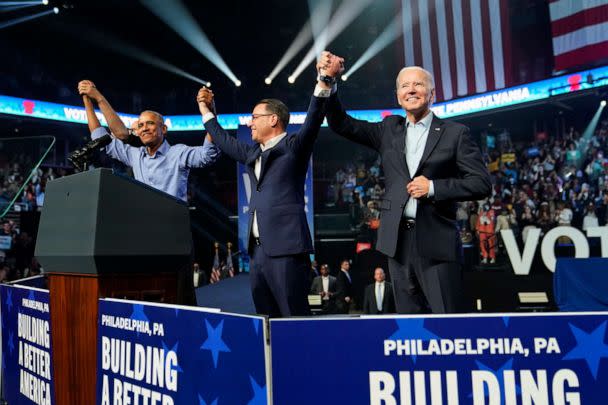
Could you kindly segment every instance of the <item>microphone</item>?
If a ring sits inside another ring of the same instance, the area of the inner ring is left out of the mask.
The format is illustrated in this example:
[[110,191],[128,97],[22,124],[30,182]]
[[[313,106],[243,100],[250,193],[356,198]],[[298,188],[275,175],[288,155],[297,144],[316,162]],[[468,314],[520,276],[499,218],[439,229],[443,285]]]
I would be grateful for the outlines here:
[[99,149],[108,145],[112,142],[112,137],[109,135],[105,135],[101,137],[93,140],[89,142],[83,147],[72,152],[67,158],[77,169],[82,171],[86,169],[86,165],[90,159],[92,154],[95,150]]
[[94,150],[109,145],[112,141],[112,137],[109,135],[105,135],[101,137],[91,141],[84,146],[90,150]]

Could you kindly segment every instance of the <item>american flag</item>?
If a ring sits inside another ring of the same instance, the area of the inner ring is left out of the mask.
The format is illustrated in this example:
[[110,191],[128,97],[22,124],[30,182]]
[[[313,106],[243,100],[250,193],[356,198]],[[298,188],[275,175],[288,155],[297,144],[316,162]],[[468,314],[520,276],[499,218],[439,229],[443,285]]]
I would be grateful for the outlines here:
[[220,269],[219,248],[219,243],[215,242],[214,246],[215,248],[215,252],[213,264],[210,276],[210,283],[215,283],[219,281],[220,279]]
[[512,85],[510,66],[510,31],[508,5],[508,0],[402,0],[405,61],[406,66],[419,65],[433,73],[435,78],[436,96],[437,100],[447,100],[465,95],[485,92],[503,88]]
[[608,0],[554,0],[549,5],[551,21],[553,48],[555,65],[554,69],[558,71],[590,63],[599,59],[608,58]]

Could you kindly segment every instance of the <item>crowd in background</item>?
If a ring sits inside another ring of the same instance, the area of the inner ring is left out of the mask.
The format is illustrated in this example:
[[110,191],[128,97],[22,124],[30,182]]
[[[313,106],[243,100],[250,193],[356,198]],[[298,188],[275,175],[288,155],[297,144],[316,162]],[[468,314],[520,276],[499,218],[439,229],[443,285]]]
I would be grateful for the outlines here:
[[28,154],[20,154],[8,156],[0,153],[0,209],[3,214],[14,199],[14,204],[4,217],[1,223],[0,238],[0,283],[38,274],[43,270],[34,256],[35,241],[32,233],[21,229],[18,218],[10,214],[15,212],[39,210],[43,205],[46,185],[48,181],[67,175],[68,171],[62,168],[56,169],[48,167],[44,168],[38,167],[24,187],[24,183],[31,173],[32,162],[28,160]]
[[[537,133],[533,141],[513,144],[506,133],[495,136],[486,136],[485,155],[493,180],[493,195],[485,201],[460,203],[456,218],[461,226],[462,238],[465,243],[478,242],[480,250],[482,264],[495,262],[496,248],[501,242],[498,236],[501,229],[512,229],[521,242],[525,242],[529,230],[533,227],[539,228],[542,236],[555,226],[572,226],[584,231],[591,227],[607,225],[608,216],[608,121],[604,120],[592,132],[583,134],[571,127],[562,137],[543,132]],[[563,239],[559,242],[569,242]]]
[[384,180],[379,157],[370,162],[360,158],[355,162],[350,162],[338,168],[332,180],[327,188],[325,206],[343,208],[349,212],[351,220],[351,224],[354,229],[359,229],[366,227],[377,230],[379,214],[379,201],[383,198],[385,191]]
[[[570,225],[585,231],[589,227],[606,225],[608,221],[608,120],[604,120],[590,133],[583,134],[572,127],[560,136],[540,131],[531,141],[513,142],[507,132],[482,135],[482,150],[493,179],[493,194],[488,200],[459,203],[457,215],[463,243],[479,247],[482,264],[495,262],[497,249],[501,244],[500,229],[512,229],[520,242],[524,242],[531,227],[540,228],[541,236],[557,225]],[[352,161],[337,166],[326,189],[324,206],[337,208],[349,213],[353,230],[364,231],[378,229],[380,216],[379,205],[385,191],[380,159],[373,156],[365,158],[358,157]],[[27,162],[27,154],[7,156],[0,152],[0,204],[3,209],[16,197],[14,210],[35,211],[43,205],[47,181],[69,174],[67,169],[46,167],[38,168],[22,190],[21,187],[29,175],[32,162]],[[28,275],[31,269],[38,271],[39,265],[33,262],[33,236],[19,230],[19,224],[12,220],[2,222],[2,235],[11,238],[10,248],[0,249],[0,281]]]

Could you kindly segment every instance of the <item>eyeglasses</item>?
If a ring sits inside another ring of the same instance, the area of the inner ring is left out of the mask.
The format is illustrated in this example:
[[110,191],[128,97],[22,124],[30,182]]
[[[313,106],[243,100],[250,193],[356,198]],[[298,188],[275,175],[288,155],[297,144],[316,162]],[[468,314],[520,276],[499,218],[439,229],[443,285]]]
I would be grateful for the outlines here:
[[276,114],[273,113],[269,113],[265,114],[252,114],[251,117],[251,121],[253,121],[260,117],[267,116],[271,116]]

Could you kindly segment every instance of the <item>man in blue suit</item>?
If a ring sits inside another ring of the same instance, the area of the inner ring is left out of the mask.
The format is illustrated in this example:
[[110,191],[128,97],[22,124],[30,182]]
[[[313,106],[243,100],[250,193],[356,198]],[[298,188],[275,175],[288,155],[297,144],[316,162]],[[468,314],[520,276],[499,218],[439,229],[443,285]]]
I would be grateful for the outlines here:
[[250,276],[253,299],[257,312],[272,317],[309,315],[307,297],[309,284],[308,277],[310,266],[309,254],[313,252],[312,241],[304,209],[304,183],[314,143],[323,120],[327,98],[312,97],[305,122],[298,133],[287,135],[286,130],[289,120],[289,111],[281,101],[274,99],[265,99],[255,104],[249,125],[255,145],[245,144],[228,135],[218,123],[213,112],[213,92],[203,87],[196,96],[206,129],[217,146],[227,155],[245,165],[249,174],[252,192],[249,208],[250,215],[248,229],[249,253],[252,259]]

